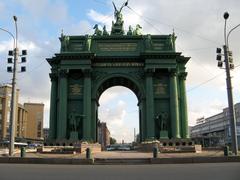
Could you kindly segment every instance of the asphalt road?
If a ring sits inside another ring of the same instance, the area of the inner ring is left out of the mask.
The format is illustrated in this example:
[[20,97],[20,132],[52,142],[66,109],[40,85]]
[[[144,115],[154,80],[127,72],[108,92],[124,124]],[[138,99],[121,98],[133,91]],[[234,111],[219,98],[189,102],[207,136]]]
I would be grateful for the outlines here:
[[218,163],[216,164],[174,164],[152,165],[44,165],[22,164],[0,164],[0,180],[112,180],[158,180],[156,179],[165,180],[232,180],[240,180],[240,163]]

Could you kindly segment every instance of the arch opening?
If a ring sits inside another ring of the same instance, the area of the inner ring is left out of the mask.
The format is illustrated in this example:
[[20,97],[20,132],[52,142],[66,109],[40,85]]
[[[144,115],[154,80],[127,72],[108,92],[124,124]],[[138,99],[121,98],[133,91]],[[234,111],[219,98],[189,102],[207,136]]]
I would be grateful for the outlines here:
[[110,132],[110,136],[115,139],[116,139],[117,143],[128,143],[135,142],[140,140],[138,135],[141,128],[141,118],[140,120],[141,115],[140,111],[139,103],[142,97],[142,92],[140,89],[138,84],[129,78],[119,76],[113,77],[107,79],[101,83],[97,89],[96,96],[96,100],[97,106],[95,106],[96,121],[97,133],[96,131],[98,142],[99,140],[99,128],[100,122],[106,123],[108,127]]
[[[121,86],[114,86],[105,90],[101,95],[99,99],[98,116],[98,123],[105,123],[110,133],[110,137],[116,139],[117,143],[130,143],[135,142],[137,138],[137,134],[139,133],[139,113],[138,100],[135,94],[128,88]],[[99,135],[99,128],[98,133]]]

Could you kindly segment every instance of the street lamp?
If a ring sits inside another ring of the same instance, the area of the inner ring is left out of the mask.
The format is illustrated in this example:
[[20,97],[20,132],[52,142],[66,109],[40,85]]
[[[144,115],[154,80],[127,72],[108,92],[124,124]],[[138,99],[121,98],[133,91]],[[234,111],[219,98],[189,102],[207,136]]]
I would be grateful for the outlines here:
[[15,134],[15,130],[16,106],[16,75],[17,67],[18,57],[18,53],[19,53],[17,44],[18,36],[17,22],[17,18],[18,17],[14,16],[13,17],[15,24],[15,40],[14,44],[15,46],[13,50],[14,61],[13,62],[13,72],[12,85],[11,104],[10,121],[10,134],[9,151],[9,156],[13,156],[14,150]]
[[[232,57],[232,53],[233,52],[229,51],[229,47],[228,40],[231,33],[234,30],[238,27],[240,26],[240,24],[239,24],[233,28],[227,34],[226,23],[227,25],[227,20],[229,17],[229,13],[227,12],[225,12],[223,16],[225,20],[224,29],[224,42],[225,44],[223,46],[224,54],[224,58],[226,73],[226,83],[227,87],[228,103],[228,110],[230,122],[231,132],[232,150],[235,155],[239,154],[238,153],[238,147],[236,129],[236,125],[235,112],[233,100],[232,89],[231,77],[230,70],[234,69],[233,59]],[[223,63],[221,59],[222,54],[221,53],[221,48],[217,48],[217,53],[218,67],[222,68]]]
[[[15,36],[9,31],[5,29],[1,28],[0,29],[1,30],[8,33],[13,39],[13,51],[9,51],[8,55],[11,56],[13,56],[13,62],[12,62],[12,58],[8,58],[8,63],[14,63],[13,64],[13,70],[11,66],[7,67],[7,71],[13,73],[12,84],[11,101],[10,120],[10,128],[9,126],[10,131],[9,148],[9,156],[13,156],[14,151],[15,133],[15,128],[16,108],[17,104],[16,99],[16,80],[17,66],[19,53],[17,41],[18,41],[18,34],[17,21],[17,17],[15,16],[13,16],[13,18],[15,26]],[[24,50],[23,49],[21,57],[22,56],[26,55],[26,50]],[[26,62],[26,59],[23,59],[25,60],[21,62]],[[23,68],[22,66],[21,69]]]

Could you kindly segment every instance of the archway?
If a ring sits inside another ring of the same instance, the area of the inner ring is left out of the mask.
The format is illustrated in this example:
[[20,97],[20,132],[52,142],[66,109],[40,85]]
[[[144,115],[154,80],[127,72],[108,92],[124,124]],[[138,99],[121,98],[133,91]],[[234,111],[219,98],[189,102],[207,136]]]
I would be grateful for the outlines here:
[[[126,75],[122,74],[115,74],[107,77],[105,77],[98,83],[95,94],[96,96],[95,103],[94,109],[96,116],[95,115],[96,121],[96,123],[102,120],[99,115],[100,100],[102,96],[103,96],[105,92],[112,88],[120,88],[124,89],[130,93],[132,98],[135,102],[135,104],[133,105],[133,102],[131,102],[133,106],[135,106],[135,109],[133,110],[128,111],[128,113],[132,111],[135,111],[136,116],[137,120],[134,122],[138,121],[135,124],[135,128],[137,125],[137,133],[142,127],[143,121],[142,116],[143,118],[142,111],[142,106],[143,90],[140,86],[138,82],[129,76],[127,77]],[[134,128],[132,128],[132,136],[133,138],[133,134]],[[96,135],[98,134],[96,131]],[[140,138],[142,137],[140,134]],[[96,127],[97,129],[97,124]]]
[[[103,127],[106,125],[110,133],[110,137],[116,139],[117,143],[131,143],[136,141],[136,136],[139,132],[139,115],[138,100],[135,94],[129,89],[123,86],[114,86],[105,90],[101,95],[99,99],[98,115],[99,123],[100,128],[97,129],[104,132],[105,129]],[[98,142],[103,140],[98,136]],[[98,135],[101,133],[98,131]],[[107,136],[108,132],[105,132]]]

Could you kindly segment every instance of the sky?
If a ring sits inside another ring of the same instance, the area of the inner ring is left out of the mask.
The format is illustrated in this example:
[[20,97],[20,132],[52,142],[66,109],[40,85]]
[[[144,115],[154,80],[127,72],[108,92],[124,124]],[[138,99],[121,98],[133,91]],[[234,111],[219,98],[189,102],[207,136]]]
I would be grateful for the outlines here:
[[[143,34],[170,34],[174,31],[177,37],[177,51],[191,58],[187,65],[187,91],[188,107],[189,125],[196,125],[196,119],[202,117],[207,117],[221,112],[223,108],[227,106],[227,98],[225,76],[225,70],[217,68],[216,53],[216,47],[222,47],[224,42],[223,35],[224,20],[223,15],[225,11],[229,12],[230,16],[227,23],[227,29],[229,30],[240,23],[240,1],[236,0],[157,0],[129,0],[129,8],[123,9],[124,27],[127,30],[129,25],[135,26],[137,23],[142,26]],[[45,59],[54,56],[54,54],[59,52],[60,46],[59,37],[62,31],[68,35],[78,35],[93,34],[93,25],[98,24],[102,27],[106,25],[107,29],[110,30],[114,12],[111,0],[0,0],[0,27],[8,30],[13,33],[15,32],[14,26],[13,15],[18,16],[19,44],[20,49],[27,49],[28,53],[26,67],[28,72],[17,74],[17,85],[20,90],[20,102],[36,102],[45,104],[44,121],[44,128],[49,126],[50,81],[49,77],[50,67]],[[139,129],[137,99],[134,93],[129,89],[122,87],[114,87],[105,91],[100,98],[100,102],[99,117],[101,121],[107,122],[112,136],[119,142],[124,139],[126,143],[132,141],[134,128]],[[236,67],[232,72],[232,77],[234,100],[235,104],[240,101],[240,27],[230,34],[229,42],[229,46],[233,53],[234,63]],[[11,83],[12,74],[6,73],[7,61],[7,52],[13,47],[13,41],[7,33],[0,31],[0,84]],[[119,8],[126,0],[114,0]]]

